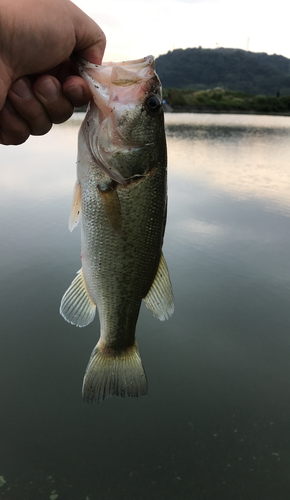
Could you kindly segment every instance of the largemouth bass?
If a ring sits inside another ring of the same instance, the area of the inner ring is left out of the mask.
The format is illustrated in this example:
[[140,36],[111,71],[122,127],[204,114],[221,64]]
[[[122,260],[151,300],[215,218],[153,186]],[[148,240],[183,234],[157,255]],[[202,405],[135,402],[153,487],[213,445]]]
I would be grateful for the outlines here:
[[100,338],[91,355],[84,378],[83,387],[83,399],[87,402],[101,401],[113,395],[126,396],[136,396],[147,394],[147,381],[135,337],[135,329],[142,300],[157,318],[164,320],[174,312],[173,295],[167,267],[162,251],[167,205],[167,168],[166,145],[160,81],[154,69],[154,58],[149,56],[139,60],[119,63],[110,63],[99,66],[77,59],[79,73],[88,82],[93,98],[79,132],[78,147],[77,178],[69,223],[70,231],[82,220],[81,241],[82,267],[61,301],[60,312],[67,321],[78,326],[85,326],[93,320],[97,307],[100,321]]

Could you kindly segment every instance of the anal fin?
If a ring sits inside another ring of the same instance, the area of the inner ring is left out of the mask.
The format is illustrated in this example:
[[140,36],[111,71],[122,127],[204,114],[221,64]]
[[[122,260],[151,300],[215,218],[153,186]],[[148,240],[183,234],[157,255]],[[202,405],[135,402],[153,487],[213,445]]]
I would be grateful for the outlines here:
[[60,313],[64,318],[67,321],[76,326],[84,327],[94,320],[96,309],[96,304],[94,304],[88,294],[85,283],[83,273],[81,269],[62,298],[60,308]]
[[174,310],[174,301],[172,289],[168,269],[163,253],[161,253],[161,256],[158,269],[152,285],[148,293],[144,299],[146,306],[152,313],[156,317],[161,320],[167,319],[173,314]]

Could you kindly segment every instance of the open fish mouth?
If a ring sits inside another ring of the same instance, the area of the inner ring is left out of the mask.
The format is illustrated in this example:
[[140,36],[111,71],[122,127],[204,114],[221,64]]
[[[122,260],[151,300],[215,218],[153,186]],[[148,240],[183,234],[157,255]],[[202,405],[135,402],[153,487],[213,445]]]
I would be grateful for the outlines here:
[[91,91],[92,97],[101,112],[100,121],[114,111],[118,103],[126,104],[134,106],[143,99],[144,95],[152,84],[151,79],[158,79],[157,85],[159,86],[160,82],[155,72],[154,63],[154,57],[151,55],[135,60],[129,61],[123,61],[119,63],[110,62],[106,62],[101,65],[96,65],[85,60],[76,54],[73,54],[72,59],[79,73],[87,82]]
[[[93,64],[87,61],[75,53],[72,56],[72,60],[76,66],[79,73],[82,76],[88,81],[89,85],[91,80],[92,89],[95,93],[100,87],[100,83],[107,85],[114,85],[120,87],[128,87],[134,85],[139,82],[146,81],[155,75],[154,65],[154,57],[151,55],[136,60],[117,62],[119,63],[111,62],[105,62],[100,65]],[[101,77],[97,84],[92,72],[96,73],[96,70],[99,70],[98,73]]]

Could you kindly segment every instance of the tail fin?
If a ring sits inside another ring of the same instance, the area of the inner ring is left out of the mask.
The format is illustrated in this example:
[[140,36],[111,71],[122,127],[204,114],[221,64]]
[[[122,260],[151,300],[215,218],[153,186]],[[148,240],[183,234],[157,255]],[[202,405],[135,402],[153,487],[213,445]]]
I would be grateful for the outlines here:
[[94,349],[88,364],[84,378],[82,392],[84,401],[88,403],[100,402],[109,397],[115,395],[123,397],[127,396],[134,397],[147,394],[148,390],[147,380],[136,341],[135,344],[124,352],[120,353],[109,353],[103,348],[98,343]]

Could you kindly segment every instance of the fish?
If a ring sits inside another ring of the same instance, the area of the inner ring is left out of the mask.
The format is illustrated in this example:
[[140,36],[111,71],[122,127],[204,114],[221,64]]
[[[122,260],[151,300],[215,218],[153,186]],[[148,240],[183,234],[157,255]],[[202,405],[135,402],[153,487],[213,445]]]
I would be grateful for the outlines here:
[[100,325],[100,337],[90,357],[83,380],[82,397],[86,403],[100,402],[113,395],[135,397],[147,394],[148,384],[135,336],[136,325],[142,300],[155,317],[161,320],[169,319],[174,310],[173,292],[167,265],[162,251],[167,211],[167,156],[161,83],[155,71],[153,55],[136,60],[96,65],[76,56],[74,60],[80,74],[87,82],[92,95],[85,118],[80,128],[78,138],[77,177],[68,227],[73,230],[81,219],[81,255],[82,267],[62,298],[60,312],[64,319],[74,325],[83,327],[92,322],[98,309]]

